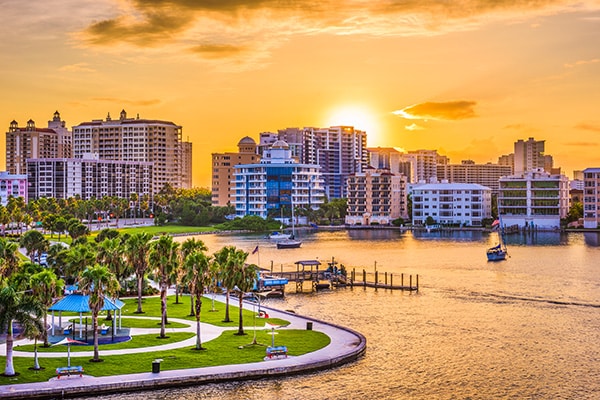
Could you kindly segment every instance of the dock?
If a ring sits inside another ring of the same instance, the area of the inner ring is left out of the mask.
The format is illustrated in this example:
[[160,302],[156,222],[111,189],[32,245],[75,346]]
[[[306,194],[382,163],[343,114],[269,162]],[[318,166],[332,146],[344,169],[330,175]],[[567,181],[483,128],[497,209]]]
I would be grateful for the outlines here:
[[338,269],[338,264],[332,256],[331,261],[327,262],[328,267],[326,269],[320,268],[322,264],[319,260],[303,260],[295,262],[296,267],[296,271],[282,271],[278,272],[271,270],[270,277],[277,279],[282,279],[286,280],[290,283],[295,283],[297,293],[303,293],[305,284],[310,282],[311,292],[331,288],[349,287],[352,288],[357,287],[409,291],[419,291],[419,275],[403,274],[405,273],[397,274],[377,271],[373,272],[368,272],[364,269],[357,274],[356,268],[353,268],[348,277],[346,269],[342,264]]

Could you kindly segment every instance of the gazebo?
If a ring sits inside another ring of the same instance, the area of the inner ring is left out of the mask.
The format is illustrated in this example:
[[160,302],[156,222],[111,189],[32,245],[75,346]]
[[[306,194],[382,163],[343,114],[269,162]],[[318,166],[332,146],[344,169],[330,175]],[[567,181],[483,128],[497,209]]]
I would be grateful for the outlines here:
[[[62,325],[62,311],[79,313],[79,338],[83,337],[82,327],[83,325],[83,319],[82,314],[91,312],[89,305],[89,296],[81,294],[70,294],[60,299],[47,310],[52,311],[52,323],[51,334],[55,335],[55,326],[54,322],[55,316],[55,311],[59,311],[59,325]],[[112,299],[106,296],[104,298],[104,305],[101,311],[115,311],[115,318],[117,318],[117,310],[118,312],[118,329],[121,329],[122,318],[122,314],[121,310],[125,303],[118,299]],[[113,334],[116,334],[117,325],[116,322],[113,326]]]

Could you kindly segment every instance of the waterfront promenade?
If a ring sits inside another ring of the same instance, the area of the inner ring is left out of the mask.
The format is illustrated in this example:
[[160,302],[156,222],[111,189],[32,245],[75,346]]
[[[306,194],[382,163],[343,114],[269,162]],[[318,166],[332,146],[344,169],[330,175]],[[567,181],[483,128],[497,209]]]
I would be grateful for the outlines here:
[[[59,379],[53,378],[45,382],[9,385],[0,386],[0,399],[34,399],[76,397],[100,395],[105,393],[128,392],[220,382],[277,377],[331,368],[353,361],[362,356],[366,350],[366,340],[363,335],[352,330],[288,312],[262,306],[272,317],[284,319],[290,322],[289,326],[279,329],[306,329],[310,322],[313,330],[322,332],[330,337],[331,343],[323,349],[299,356],[290,356],[286,358],[269,359],[256,363],[227,365],[180,370],[172,370],[152,373],[150,364],[147,373],[99,377],[85,375],[64,376]],[[204,341],[216,338],[226,328],[202,327]],[[134,349],[103,351],[102,355],[156,351],[156,347],[149,349]],[[185,347],[194,344],[195,338],[189,340],[161,346],[161,349]],[[44,356],[65,357],[67,353],[48,353]],[[245,304],[249,309],[253,305]],[[6,346],[1,346],[4,353]],[[16,352],[15,356],[23,355]]]

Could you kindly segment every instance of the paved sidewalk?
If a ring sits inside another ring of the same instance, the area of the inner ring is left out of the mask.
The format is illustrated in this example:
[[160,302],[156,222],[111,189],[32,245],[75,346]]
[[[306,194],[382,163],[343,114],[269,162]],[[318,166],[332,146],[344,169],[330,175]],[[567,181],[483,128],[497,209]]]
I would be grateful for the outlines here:
[[[23,398],[50,398],[56,396],[64,397],[91,394],[110,393],[137,390],[145,390],[184,385],[209,383],[254,378],[273,377],[330,368],[356,360],[366,351],[366,340],[363,335],[349,329],[325,323],[308,317],[304,317],[288,312],[261,306],[261,309],[269,310],[270,316],[290,321],[290,325],[279,329],[306,329],[308,322],[312,322],[312,329],[327,334],[331,339],[330,344],[323,349],[296,357],[279,358],[257,363],[241,364],[178,370],[161,371],[160,373],[143,373],[102,377],[83,376],[63,377],[60,380],[53,378],[46,382],[0,386],[0,398],[12,399]],[[203,323],[202,338],[204,342],[218,336],[225,328],[216,327]],[[191,342],[185,341],[154,347],[148,351],[153,351],[186,346],[195,343],[195,338],[190,338]],[[102,355],[143,352],[147,349],[123,349],[125,350],[102,351]],[[173,330],[190,330],[195,331],[195,323],[189,328],[173,328]],[[60,356],[65,357],[67,353],[51,353]],[[252,308],[253,304],[247,303],[244,308]],[[171,319],[178,322],[185,320]],[[80,351],[77,356],[83,355]],[[191,321],[185,321],[188,325]]]

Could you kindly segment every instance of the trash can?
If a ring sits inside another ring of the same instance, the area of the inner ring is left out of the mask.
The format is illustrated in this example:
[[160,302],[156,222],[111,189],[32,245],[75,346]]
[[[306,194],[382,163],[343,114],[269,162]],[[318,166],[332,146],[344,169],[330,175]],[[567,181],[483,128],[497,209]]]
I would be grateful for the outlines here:
[[152,363],[152,373],[159,373],[160,371],[160,360],[154,360]]
[[313,327],[313,323],[311,322],[307,322],[306,325],[306,330],[312,330]]

